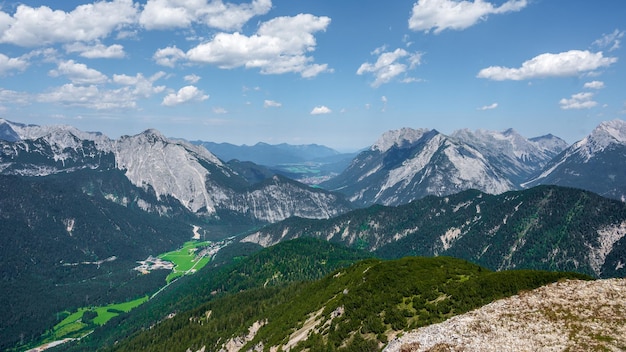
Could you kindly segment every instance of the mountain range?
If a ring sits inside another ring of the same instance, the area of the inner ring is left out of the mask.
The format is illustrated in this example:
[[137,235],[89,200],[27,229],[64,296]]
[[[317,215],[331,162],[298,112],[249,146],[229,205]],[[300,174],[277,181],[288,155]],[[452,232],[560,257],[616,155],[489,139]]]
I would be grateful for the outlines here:
[[468,189],[475,189],[494,194],[546,184],[580,188],[623,201],[626,197],[625,157],[626,141],[626,122],[619,120],[602,122],[584,139],[568,147],[566,142],[552,134],[528,139],[511,129],[502,132],[458,130],[447,136],[435,130],[406,128],[387,132],[367,150],[359,153],[344,172],[319,185],[324,188],[342,193],[352,202],[360,207],[374,204],[399,205],[430,195],[444,196]]
[[2,120],[0,124],[5,135],[12,136],[11,140],[0,141],[0,175],[43,176],[61,173],[67,173],[82,169],[107,170],[115,169],[121,170],[134,186],[141,188],[154,195],[157,202],[148,202],[143,199],[132,200],[146,210],[167,213],[168,209],[162,202],[171,197],[193,213],[210,217],[219,217],[221,213],[230,213],[240,217],[262,222],[273,222],[295,216],[320,218],[333,216],[352,208],[349,204],[336,194],[312,188],[278,175],[252,183],[205,149],[184,141],[167,139],[160,132],[151,129],[134,136],[123,136],[117,140],[112,140],[99,133],[83,132],[69,126],[53,126],[45,127],[17,124]]
[[[325,174],[325,181],[314,187],[289,178],[302,172],[289,170],[312,162],[315,153],[331,153],[330,158],[344,157],[318,145],[299,162],[284,168],[236,159],[225,161],[202,146],[179,139],[168,138],[152,128],[136,135],[111,139],[99,132],[84,132],[70,126],[41,126],[21,124],[0,119],[0,235],[1,270],[0,296],[6,309],[0,316],[0,350],[35,340],[59,319],[59,313],[92,304],[130,300],[158,289],[167,274],[160,272],[139,276],[132,270],[138,260],[175,248],[199,233],[205,240],[230,242],[213,258],[212,265],[231,265],[252,252],[295,238],[315,237],[364,251],[360,257],[398,258],[404,256],[451,256],[465,259],[491,270],[538,269],[578,272],[601,278],[626,276],[626,179],[625,175],[626,123],[620,120],[602,122],[589,136],[570,146],[554,135],[526,139],[511,129],[502,132],[458,130],[447,136],[435,130],[406,128],[386,133],[368,149],[357,154],[345,167]],[[225,284],[199,296],[207,299],[224,290]],[[175,301],[197,303],[190,292]],[[316,173],[314,169],[331,162],[325,160],[305,172]],[[318,267],[313,278],[329,272]],[[233,255],[220,261],[220,252]],[[287,150],[304,149],[282,145]],[[145,315],[142,321],[155,321]]]

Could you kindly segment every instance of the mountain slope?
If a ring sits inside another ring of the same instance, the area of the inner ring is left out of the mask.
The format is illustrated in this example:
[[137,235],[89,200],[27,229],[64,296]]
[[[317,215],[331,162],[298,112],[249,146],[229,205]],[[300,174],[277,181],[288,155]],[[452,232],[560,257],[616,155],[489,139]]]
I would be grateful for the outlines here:
[[626,279],[613,279],[609,280],[587,281],[572,280],[559,282],[491,303],[474,311],[454,317],[442,323],[431,325],[406,334],[392,341],[383,351],[388,352],[410,351],[421,352],[437,350],[456,351],[500,351],[504,350],[519,351],[523,350],[542,351],[614,351],[623,350],[626,345],[626,304],[624,300],[615,298],[626,296]]
[[366,260],[310,283],[298,283],[282,288],[259,288],[224,297],[200,306],[193,310],[179,314],[136,336],[115,346],[115,351],[185,351],[250,350],[275,350],[279,348],[292,351],[344,350],[375,351],[380,349],[386,341],[403,331],[441,321],[492,301],[566,277],[582,277],[571,274],[524,271],[492,273],[482,268],[457,259],[440,257],[436,258],[405,258],[394,261]]
[[540,184],[552,184],[589,190],[603,196],[626,201],[626,122],[621,120],[614,120],[602,123],[585,138],[569,147],[565,151],[555,158],[540,172],[522,186],[529,187]]
[[170,212],[177,217],[164,217],[142,210],[138,205],[138,200],[153,201],[150,195],[134,187],[119,170],[101,171],[87,169],[68,174],[33,178],[0,175],[0,260],[2,268],[0,275],[0,303],[4,308],[0,314],[0,349],[4,350],[16,342],[33,340],[57,322],[57,313],[82,306],[124,301],[156,291],[164,283],[166,271],[156,271],[149,275],[140,275],[132,269],[137,266],[137,261],[177,247],[182,242],[191,238],[193,215],[173,201]]
[[329,220],[291,219],[265,227],[246,236],[240,240],[268,246],[287,239],[308,236],[334,241],[376,252],[385,257],[399,257],[407,255],[448,255],[469,260],[494,270],[518,268],[575,271],[601,277],[618,277],[626,274],[626,204],[580,190],[553,186],[541,186],[527,190],[491,195],[472,190],[444,197],[427,197],[409,204],[396,207],[373,206],[348,213]]
[[396,205],[403,204],[430,195],[446,195],[473,188],[490,193],[502,193],[515,187],[501,171],[491,165],[484,155],[470,145],[444,135],[435,130],[414,130],[406,128],[401,130],[387,132],[367,151],[360,153],[342,174],[320,185],[323,187],[343,193],[353,202],[360,206],[365,206],[373,204]]

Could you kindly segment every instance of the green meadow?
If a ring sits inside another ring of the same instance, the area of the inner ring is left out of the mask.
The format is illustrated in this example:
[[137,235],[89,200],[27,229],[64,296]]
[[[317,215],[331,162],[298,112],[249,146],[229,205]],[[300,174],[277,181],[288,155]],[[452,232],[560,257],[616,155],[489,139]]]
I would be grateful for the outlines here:
[[[52,328],[48,336],[44,339],[43,343],[49,342],[66,338],[77,338],[86,334],[96,326],[102,326],[114,317],[122,313],[127,312],[136,307],[142,304],[148,300],[148,295],[135,300],[127,302],[98,307],[80,308],[75,312],[71,313],[67,311],[61,313],[69,315]],[[84,318],[89,317],[89,319]]]
[[173,272],[166,277],[167,283],[169,283],[176,278],[199,270],[211,261],[209,256],[197,257],[197,253],[201,247],[205,247],[210,244],[210,242],[188,241],[180,249],[160,255],[159,258],[174,263]]

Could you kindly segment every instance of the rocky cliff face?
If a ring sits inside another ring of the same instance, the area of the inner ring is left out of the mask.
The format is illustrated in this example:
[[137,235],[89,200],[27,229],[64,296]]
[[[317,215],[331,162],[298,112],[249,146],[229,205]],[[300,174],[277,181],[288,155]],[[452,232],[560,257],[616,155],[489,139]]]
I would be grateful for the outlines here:
[[445,322],[420,328],[390,342],[383,352],[457,351],[623,351],[626,347],[626,279],[612,279],[610,280],[586,281],[573,280],[555,283],[527,292],[494,302],[471,312],[451,318]]

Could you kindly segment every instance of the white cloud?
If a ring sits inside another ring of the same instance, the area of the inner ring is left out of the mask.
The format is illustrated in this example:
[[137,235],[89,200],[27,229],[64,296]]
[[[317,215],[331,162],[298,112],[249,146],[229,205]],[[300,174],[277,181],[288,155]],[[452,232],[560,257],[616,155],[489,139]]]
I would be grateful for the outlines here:
[[0,88],[0,104],[6,103],[10,103],[12,105],[18,104],[19,105],[27,105],[30,101],[29,95],[27,93],[10,90],[5,90],[7,89]]
[[0,76],[4,75],[10,71],[23,71],[29,66],[29,62],[24,58],[11,58],[1,53],[0,54]]
[[209,96],[205,94],[195,86],[190,85],[181,88],[175,93],[171,93],[166,96],[162,101],[162,105],[167,106],[173,106],[188,102],[196,101],[197,102],[203,101],[209,99]]
[[567,110],[570,109],[586,109],[591,108],[597,105],[597,102],[593,101],[593,97],[594,93],[588,92],[573,94],[570,99],[563,98],[559,102],[561,109]]
[[214,114],[227,114],[228,112],[225,108],[221,107],[215,107],[212,109]]
[[323,106],[317,106],[309,113],[312,115],[328,114],[332,112],[332,110],[331,109],[327,107],[322,105]]
[[399,48],[392,52],[385,52],[384,49],[379,48],[372,53],[379,56],[375,64],[369,63],[364,63],[358,68],[357,73],[358,75],[362,75],[366,73],[372,73],[375,78],[371,85],[376,87],[389,82],[396,77],[414,68],[420,64],[422,53],[410,53],[403,49]]
[[493,103],[493,104],[482,106],[482,107],[478,109],[483,111],[487,110],[491,110],[494,109],[498,107],[498,103]]
[[584,84],[584,88],[591,89],[602,89],[605,87],[604,82],[600,81],[590,81],[592,82],[587,82]]
[[186,75],[184,78],[184,80],[190,83],[194,84],[198,82],[201,78],[201,77],[195,74],[189,74],[191,75]]
[[113,31],[136,22],[137,7],[132,0],[114,0],[112,1],[100,1],[90,4],[80,5],[70,12],[59,10],[54,10],[46,6],[35,8],[25,5],[19,5],[13,15],[0,11],[0,43],[9,43],[20,46],[32,46],[81,41],[91,41],[106,37]]
[[271,0],[254,0],[250,3],[235,4],[229,3],[224,3],[220,0],[194,0],[190,1],[170,0],[148,0],[139,18],[139,23],[147,29],[162,29],[185,28],[194,23],[201,23],[211,27],[223,30],[240,30],[243,25],[255,16],[266,14],[272,7]]
[[[330,71],[326,65],[313,64],[313,58],[307,55],[315,50],[316,40],[312,33],[325,30],[331,21],[329,17],[319,17],[308,14],[300,14],[293,17],[278,17],[261,24],[256,34],[249,36],[238,33],[218,33],[210,41],[197,46],[186,53],[186,58],[193,62],[214,65],[223,69],[230,69],[238,67],[253,68],[259,68],[263,74],[299,73],[303,78],[312,77],[320,73]],[[172,49],[169,62],[172,62],[171,58],[177,58],[181,53]]]
[[[113,89],[106,88],[103,81],[97,84],[88,84],[89,78],[89,69],[84,65],[65,62],[63,72],[75,81],[71,83],[50,89],[48,92],[37,95],[37,101],[99,110],[122,109],[137,108],[137,99],[148,98],[153,95],[164,91],[166,87],[153,85],[156,81],[165,76],[165,72],[158,72],[151,76],[146,78],[143,74],[139,73],[134,76],[124,75],[113,75],[112,79],[107,79],[107,83],[113,83],[122,87]],[[97,75],[92,73],[94,82],[98,82]]]
[[620,48],[621,43],[621,39],[622,39],[624,35],[624,31],[620,31],[616,29],[613,33],[608,34],[604,34],[603,37],[593,42],[593,45],[595,45],[602,49],[608,48],[609,52]]
[[264,102],[264,106],[265,108],[276,107],[281,107],[282,105],[281,103],[271,100],[265,100]]
[[175,46],[171,47],[167,47],[162,49],[158,49],[153,56],[153,58],[157,64],[164,66],[170,67],[174,67],[178,61],[186,58],[186,54],[183,50],[179,49]]
[[87,65],[81,63],[77,63],[72,60],[66,60],[58,63],[57,69],[49,71],[49,75],[53,77],[66,76],[75,84],[99,84],[104,83],[108,80],[107,76],[96,70],[87,67]]
[[71,106],[76,106],[99,110],[123,108],[136,108],[136,103],[135,98],[131,93],[127,87],[113,90],[108,90],[100,89],[95,85],[76,85],[69,83],[45,93],[38,95],[37,99],[39,102],[54,103]]
[[528,5],[527,0],[510,0],[497,7],[491,3],[483,0],[468,1],[446,0],[418,0],[413,7],[411,16],[409,20],[409,28],[415,31],[423,31],[427,33],[434,28],[435,35],[446,29],[458,30],[462,30],[474,25],[478,22],[486,19],[488,15],[519,11]]
[[139,73],[134,76],[124,75],[113,75],[113,82],[122,85],[127,86],[132,90],[128,93],[137,98],[141,98],[139,97],[147,98],[156,93],[160,93],[165,90],[165,86],[155,86],[154,83],[158,80],[165,76],[165,72],[160,71],[146,79],[143,74]]
[[78,52],[80,56],[87,58],[93,59],[100,58],[121,58],[125,57],[125,54],[123,46],[118,44],[114,44],[109,46],[106,46],[100,43],[95,44],[90,46],[83,43],[73,43],[65,46],[65,50],[69,53],[74,53]]
[[575,76],[583,73],[587,73],[612,64],[618,61],[616,57],[604,57],[602,52],[593,53],[589,51],[573,50],[556,54],[548,53],[539,55],[523,63],[520,68],[510,68],[499,66],[493,66],[483,69],[478,73],[477,77],[500,81],[505,80],[521,80],[537,78]]

